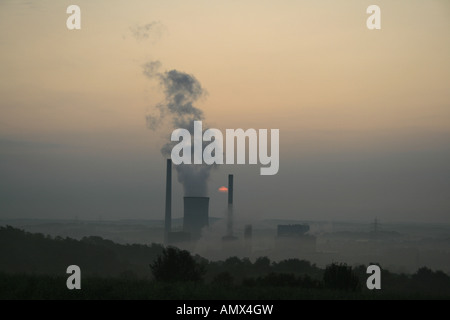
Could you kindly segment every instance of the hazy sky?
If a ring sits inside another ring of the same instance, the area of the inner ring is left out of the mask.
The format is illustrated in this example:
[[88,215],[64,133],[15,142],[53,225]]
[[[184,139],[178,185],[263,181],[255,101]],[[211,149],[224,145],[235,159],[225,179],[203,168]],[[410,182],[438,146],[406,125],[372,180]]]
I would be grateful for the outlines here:
[[[280,128],[280,172],[274,176],[259,176],[259,166],[222,166],[213,172],[209,185],[212,216],[222,216],[227,197],[216,190],[227,182],[227,173],[235,173],[236,213],[243,220],[266,218],[288,218],[304,220],[370,220],[450,222],[450,1],[412,0],[384,1],[345,0],[227,1],[151,1],[147,0],[113,1],[34,1],[2,0],[0,4],[0,218],[161,219],[164,206],[165,161],[159,150],[172,132],[167,127],[155,132],[146,127],[146,115],[164,98],[161,88],[143,75],[142,65],[151,60],[160,60],[163,70],[175,69],[196,76],[208,94],[196,104],[205,114],[207,125],[217,128]],[[71,3],[81,6],[82,30],[69,31],[66,27],[66,9]],[[376,3],[381,7],[382,30],[369,31],[366,27],[366,7]],[[174,216],[181,216],[182,188],[174,182]],[[149,23],[148,37],[136,39],[132,32]]]

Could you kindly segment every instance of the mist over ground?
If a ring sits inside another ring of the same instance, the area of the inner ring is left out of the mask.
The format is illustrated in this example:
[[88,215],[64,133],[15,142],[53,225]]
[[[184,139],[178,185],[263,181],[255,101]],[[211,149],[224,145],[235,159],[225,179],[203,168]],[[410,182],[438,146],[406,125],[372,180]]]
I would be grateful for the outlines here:
[[[253,224],[253,235],[249,244],[244,238],[245,221],[236,220],[234,233],[238,239],[232,243],[223,242],[222,238],[226,233],[226,219],[210,218],[210,227],[203,229],[203,237],[195,244],[179,244],[180,247],[211,260],[223,260],[235,256],[242,258],[247,257],[254,260],[265,255],[274,261],[293,258],[303,259],[324,267],[333,262],[343,262],[352,265],[379,263],[387,270],[400,273],[412,273],[425,266],[434,270],[442,270],[450,275],[450,225],[432,224],[390,224],[380,223],[376,232],[374,230],[373,221],[367,223],[353,222],[325,222],[282,220],[260,220]],[[61,220],[0,220],[0,225],[11,225],[32,232],[77,239],[96,235],[122,244],[143,244],[162,243],[164,222],[160,220],[79,221]],[[306,223],[310,225],[309,235],[316,237],[316,246],[306,245],[300,240],[293,239],[288,241],[277,238],[277,224]],[[182,220],[176,218],[173,222],[174,230],[182,230]]]

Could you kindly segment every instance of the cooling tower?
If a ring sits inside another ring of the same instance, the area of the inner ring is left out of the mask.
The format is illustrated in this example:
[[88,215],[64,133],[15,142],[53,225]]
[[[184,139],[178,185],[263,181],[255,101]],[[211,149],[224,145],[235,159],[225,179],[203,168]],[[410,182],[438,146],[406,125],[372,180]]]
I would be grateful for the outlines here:
[[183,231],[190,233],[192,241],[201,238],[201,229],[209,225],[209,197],[184,197],[184,212],[183,227]]
[[164,240],[165,244],[168,244],[169,240],[169,235],[171,231],[171,207],[172,185],[172,163],[171,159],[167,159],[166,181],[166,192],[165,213],[165,219]]

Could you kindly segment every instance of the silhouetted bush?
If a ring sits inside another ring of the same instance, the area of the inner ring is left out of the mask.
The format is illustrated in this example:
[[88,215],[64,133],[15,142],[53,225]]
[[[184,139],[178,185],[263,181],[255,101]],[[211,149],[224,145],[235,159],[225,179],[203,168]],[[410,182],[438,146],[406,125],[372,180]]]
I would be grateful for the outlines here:
[[338,290],[355,291],[359,288],[359,279],[352,270],[352,267],[348,266],[345,264],[337,264],[333,263],[333,264],[327,266],[324,272],[323,280],[326,288]]
[[308,275],[304,275],[303,277],[299,277],[298,282],[299,286],[303,288],[322,288],[323,286],[322,282],[318,280],[314,279]]
[[437,294],[450,294],[450,277],[442,271],[433,271],[426,267],[421,267],[416,273],[412,275],[411,280],[411,286],[414,291],[418,291]]
[[262,272],[266,272],[270,271],[271,264],[271,260],[268,257],[264,256],[265,257],[261,257],[257,258],[253,265],[254,265],[255,268]]
[[214,277],[211,283],[212,285],[224,287],[229,287],[233,286],[234,279],[232,275],[228,272],[221,272]]
[[265,276],[254,278],[247,278],[243,280],[242,285],[249,287],[280,287],[291,288],[295,287],[302,288],[321,288],[323,287],[320,281],[314,279],[307,275],[297,277],[293,274],[271,273]]
[[190,281],[195,282],[201,281],[204,274],[205,274],[205,270],[204,266],[196,262],[188,251],[172,247],[164,248],[162,253],[150,266],[155,280],[165,282],[186,282]]
[[296,277],[292,274],[281,274],[271,273],[267,275],[267,276],[256,279],[258,283],[263,286],[275,286],[288,287],[292,287],[297,285],[297,281]]
[[272,263],[273,272],[282,273],[293,273],[297,275],[305,274],[316,275],[322,277],[322,270],[318,268],[315,264],[312,264],[308,261],[296,259],[286,259],[288,260],[283,260],[277,263],[276,262]]

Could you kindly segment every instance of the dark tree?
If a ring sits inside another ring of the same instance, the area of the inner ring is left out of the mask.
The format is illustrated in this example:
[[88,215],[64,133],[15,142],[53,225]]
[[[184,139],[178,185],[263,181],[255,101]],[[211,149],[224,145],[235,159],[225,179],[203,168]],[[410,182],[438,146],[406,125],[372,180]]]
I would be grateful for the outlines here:
[[442,271],[433,271],[426,267],[421,267],[416,273],[411,276],[411,284],[414,291],[425,292],[432,294],[446,294],[450,293],[450,277]]
[[214,277],[211,283],[214,285],[221,287],[229,287],[233,286],[234,279],[232,275],[228,272],[221,272]]
[[262,272],[266,272],[270,270],[271,265],[271,261],[268,257],[264,256],[265,257],[261,257],[257,258],[255,262],[254,261],[254,266],[258,271]]
[[205,269],[203,265],[195,261],[188,251],[179,249],[174,247],[166,247],[163,251],[150,266],[155,280],[165,282],[197,282],[201,281],[203,276],[205,273]]
[[325,270],[323,278],[325,287],[330,289],[350,291],[356,291],[359,287],[359,279],[356,275],[352,270],[352,267],[348,266],[345,264],[337,264],[333,263],[333,264],[327,266]]

